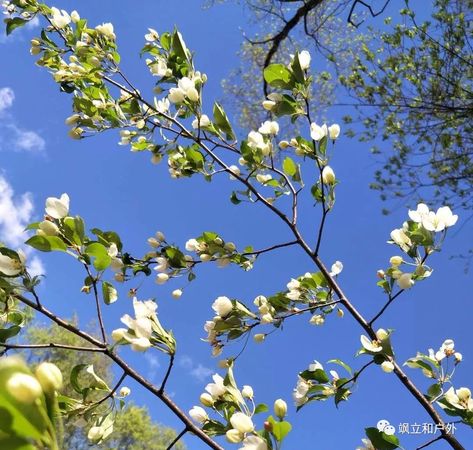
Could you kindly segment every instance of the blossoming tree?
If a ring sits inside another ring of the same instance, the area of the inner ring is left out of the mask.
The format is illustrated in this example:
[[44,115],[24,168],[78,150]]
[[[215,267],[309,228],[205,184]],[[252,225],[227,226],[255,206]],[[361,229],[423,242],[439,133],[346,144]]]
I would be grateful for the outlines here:
[[[215,315],[203,325],[214,357],[238,338],[252,338],[260,344],[292,317],[320,326],[334,314],[350,316],[361,328],[360,344],[349,342],[364,360],[356,370],[337,358],[328,362],[344,370],[341,375],[316,361],[298,372],[292,399],[299,410],[311,403],[331,399],[337,404],[347,401],[367,368],[378,365],[386,373],[392,373],[438,426],[441,433],[419,449],[441,440],[454,450],[465,448],[448,428],[440,410],[467,426],[473,426],[473,402],[469,388],[453,385],[452,375],[463,358],[448,338],[437,352],[417,353],[404,364],[422,371],[431,386],[417,387],[396,358],[391,338],[392,332],[375,326],[379,319],[401,294],[430,276],[431,270],[426,261],[440,249],[448,228],[455,225],[457,218],[447,206],[434,211],[420,203],[399,229],[392,230],[389,242],[397,249],[384,270],[378,270],[378,284],[387,299],[375,316],[366,318],[344,292],[337,279],[344,266],[338,260],[329,269],[319,255],[327,217],[334,208],[337,177],[329,164],[330,151],[339,136],[340,126],[314,124],[309,111],[310,55],[306,50],[295,54],[288,64],[271,64],[263,74],[273,91],[261,105],[272,117],[256,130],[249,130],[246,139],[238,140],[224,109],[216,102],[211,109],[204,103],[204,88],[208,77],[195,69],[191,54],[178,30],[161,34],[150,28],[143,50],[149,71],[156,79],[155,93],[143,94],[121,70],[113,24],[107,23],[93,27],[75,11],[69,13],[33,0],[15,0],[5,3],[7,34],[38,17],[45,25],[39,37],[32,40],[31,54],[37,57],[37,64],[47,69],[64,92],[71,93],[74,114],[67,119],[72,139],[81,139],[109,129],[120,129],[121,143],[135,152],[149,152],[154,164],[166,157],[171,178],[201,176],[207,181],[224,174],[240,186],[229,197],[234,205],[246,200],[268,210],[292,233],[292,240],[261,249],[240,248],[217,233],[208,231],[188,240],[181,249],[160,232],[147,240],[150,249],[142,256],[129,253],[117,232],[87,227],[82,217],[72,214],[68,194],[47,198],[44,220],[29,225],[31,236],[25,243],[40,252],[60,252],[84,269],[83,294],[91,297],[101,332],[98,338],[55,314],[36,293],[40,278],[30,274],[23,252],[0,247],[0,301],[2,306],[0,344],[4,350],[46,347],[100,353],[111,359],[121,374],[111,388],[89,364],[79,364],[67,375],[47,360],[33,368],[16,356],[3,357],[0,362],[0,444],[7,449],[61,448],[61,421],[79,416],[88,423],[90,443],[99,444],[113,434],[113,424],[131,391],[122,383],[131,378],[170,409],[183,424],[183,429],[167,448],[171,449],[188,432],[213,449],[221,449],[225,442],[239,445],[241,450],[280,449],[292,426],[287,420],[287,402],[276,398],[271,414],[267,405],[258,402],[251,386],[238,384],[234,375],[236,358],[229,356],[220,363],[223,374],[215,374],[200,398],[200,406],[195,406],[187,413],[174,402],[165,389],[174,369],[176,339],[168,327],[172,319],[159,316],[156,301],[133,298],[133,313],[122,316],[123,327],[107,330],[103,318],[106,307],[118,300],[118,284],[132,283],[136,276],[153,276],[159,286],[184,275],[191,282],[198,274],[200,264],[215,263],[221,267],[233,264],[248,272],[259,256],[286,247],[295,247],[312,261],[312,270],[288,281],[286,290],[256,297],[253,302],[220,295],[211,305]],[[48,344],[16,344],[12,339],[20,333],[29,312],[35,312],[88,342],[85,348],[55,342]],[[153,384],[123,359],[118,350],[125,345],[137,352],[162,352],[169,360],[160,384]],[[316,242],[312,247],[299,228],[299,201],[307,194],[320,210]],[[365,448],[388,449],[402,448],[390,425],[366,428]],[[307,132],[280,140],[277,118],[285,115]],[[70,377],[77,399],[60,394],[64,375]],[[90,401],[89,396],[103,393],[100,401]],[[178,299],[184,292],[176,288],[171,294]],[[302,170],[310,174],[303,179]]]

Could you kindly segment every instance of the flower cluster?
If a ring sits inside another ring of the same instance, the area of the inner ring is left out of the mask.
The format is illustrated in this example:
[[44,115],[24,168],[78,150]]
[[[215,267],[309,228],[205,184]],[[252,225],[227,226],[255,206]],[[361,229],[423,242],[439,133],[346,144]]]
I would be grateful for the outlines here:
[[232,242],[225,242],[217,233],[209,232],[204,232],[201,236],[194,238],[188,240],[185,245],[185,249],[189,252],[193,252],[197,254],[201,262],[216,261],[218,267],[223,268],[227,266],[231,263],[234,263],[238,265],[246,271],[251,270],[253,266],[254,259],[237,252],[235,244]]
[[[214,356],[220,355],[226,342],[236,339],[245,334],[250,332],[257,326],[271,325],[276,328],[280,327],[281,323],[291,317],[307,313],[311,314],[310,323],[316,325],[322,325],[325,321],[326,316],[334,311],[338,302],[333,300],[333,293],[322,273],[308,273],[298,278],[293,278],[287,285],[287,290],[275,294],[271,296],[257,295],[253,301],[256,311],[252,310],[239,300],[232,300],[224,296],[218,297],[211,306],[217,315],[205,323],[204,329],[207,333],[206,339],[211,345]],[[343,264],[338,261],[332,265],[331,275],[336,276],[342,272]],[[266,333],[256,333],[253,337],[255,342],[260,343],[264,341],[267,335]],[[338,317],[343,317],[342,309],[337,309]]]
[[[336,405],[342,401],[346,401],[351,393],[350,389],[353,383],[353,378],[340,377],[337,371],[331,369],[328,376],[323,366],[319,361],[314,361],[307,369],[299,374],[296,386],[293,391],[293,400],[295,405],[299,409],[307,403],[311,401],[324,401],[333,396]],[[351,368],[340,360],[333,360],[329,362],[338,364],[344,368],[351,375]]]
[[380,328],[376,332],[376,339],[371,339],[365,335],[361,335],[360,340],[362,346],[357,355],[366,354],[373,356],[374,363],[381,365],[380,366],[384,372],[389,373],[393,372],[394,368],[394,356],[390,340],[391,331]]
[[[390,235],[391,239],[388,243],[395,244],[405,253],[408,258],[397,255],[390,258],[390,267],[385,270],[378,270],[377,275],[380,280],[377,284],[384,289],[386,293],[391,294],[395,283],[402,290],[409,289],[417,282],[429,277],[433,270],[424,263],[430,254],[439,249],[447,228],[452,226],[458,221],[458,216],[453,214],[449,207],[441,207],[436,212],[430,211],[427,205],[419,203],[416,210],[409,210],[409,221],[405,222],[401,228],[393,230]],[[436,234],[442,232],[440,239],[436,239]],[[424,249],[421,255],[420,249]]]
[[[200,399],[201,406],[194,406],[188,413],[194,421],[202,425],[204,431],[213,435],[225,435],[228,442],[236,444],[241,442],[240,450],[266,450],[270,448],[266,439],[273,439],[277,442],[281,441],[290,429],[290,425],[284,421],[287,411],[287,403],[281,399],[276,400],[274,404],[274,412],[279,421],[270,416],[265,423],[266,431],[270,430],[263,439],[262,434],[257,432],[254,420],[255,415],[268,410],[267,406],[263,404],[256,406],[254,400],[254,393],[252,387],[247,385],[240,390],[237,386],[233,375],[232,364],[230,363],[226,377],[224,378],[218,374],[213,375],[213,382],[208,384],[205,388],[205,392],[201,394]],[[223,418],[225,422],[211,418],[205,408],[209,408]],[[275,429],[286,425],[282,434]]]
[[[409,367],[421,369],[423,375],[429,378],[437,380],[440,386],[452,379],[456,367],[463,359],[462,354],[455,349],[455,342],[451,339],[446,339],[437,351],[431,348],[429,349],[427,354],[425,354],[418,352],[415,357],[408,359],[405,364]],[[449,362],[453,360],[453,365]]]
[[133,303],[135,318],[133,318],[126,313],[120,320],[128,327],[115,329],[112,333],[112,337],[115,342],[120,345],[125,345],[130,344],[134,351],[142,352],[147,350],[152,346],[163,352],[171,355],[175,353],[175,340],[171,332],[166,331],[160,323],[156,313],[157,305],[153,300],[141,301],[134,297]]

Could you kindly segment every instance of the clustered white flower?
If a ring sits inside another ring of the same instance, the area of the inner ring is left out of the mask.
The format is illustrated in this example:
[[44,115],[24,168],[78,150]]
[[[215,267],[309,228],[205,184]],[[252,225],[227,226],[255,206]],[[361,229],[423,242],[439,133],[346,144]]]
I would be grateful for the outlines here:
[[175,104],[179,104],[183,103],[186,99],[191,102],[198,102],[200,97],[196,85],[197,81],[203,82],[199,75],[195,75],[192,77],[184,77],[178,80],[178,84],[176,88],[170,88],[168,98],[170,102]]
[[442,344],[438,351],[434,353],[433,349],[429,349],[429,355],[433,360],[434,358],[437,362],[441,362],[445,358],[449,358],[453,356],[457,364],[462,361],[463,357],[461,353],[455,351],[455,345],[453,339],[446,339]]
[[269,302],[265,296],[259,294],[254,300],[254,305],[258,307],[258,309],[260,316],[260,324],[269,324],[274,322],[274,316],[276,312],[273,306]]
[[[205,392],[200,395],[200,402],[204,407],[213,408],[216,402],[229,401],[233,404],[238,404],[240,410],[234,410],[228,420],[230,428],[226,431],[225,435],[228,442],[233,443],[243,443],[239,450],[267,450],[267,445],[265,440],[255,434],[255,426],[252,419],[252,414],[245,401],[253,402],[254,393],[251,386],[245,385],[241,391],[237,388],[226,386],[224,378],[217,373],[212,376],[213,382],[207,384],[205,388]],[[208,413],[202,406],[195,406],[188,412],[193,420],[203,425],[210,420]],[[275,412],[282,414],[284,407],[283,400],[279,399],[275,404]]]
[[[411,222],[404,222],[402,227],[394,230],[390,233],[391,241],[387,242],[397,244],[400,249],[414,259],[414,263],[406,262],[403,257],[397,255],[390,258],[391,267],[387,273],[382,270],[378,270],[377,274],[379,278],[386,279],[387,274],[395,280],[397,285],[402,289],[409,289],[419,280],[431,276],[432,270],[424,265],[424,261],[419,257],[413,257],[410,252],[415,248],[416,243],[411,232],[411,228],[413,222],[426,231],[432,233],[444,232],[448,228],[454,225],[458,221],[458,216],[453,214],[448,206],[438,208],[437,212],[430,211],[427,205],[423,203],[419,203],[416,210],[409,210],[408,213]],[[403,272],[399,267],[404,264],[414,265],[416,269],[412,272]],[[430,247],[426,249],[426,255],[435,250],[435,247]]]
[[459,215],[454,215],[448,206],[438,208],[437,212],[430,211],[427,205],[422,203],[419,203],[416,210],[409,210],[408,214],[411,220],[422,225],[427,231],[439,232],[456,224]]
[[[231,258],[234,254],[236,250],[236,245],[232,242],[225,242],[219,237],[217,237],[209,244],[203,240],[199,240],[194,238],[188,240],[185,245],[185,249],[190,252],[194,252],[198,254],[201,261],[204,262],[215,260],[219,268],[223,268],[227,266],[231,263]],[[246,260],[240,266],[245,270],[249,270],[253,268],[252,263],[250,260]],[[189,261],[192,261],[191,256]]]
[[321,127],[315,123],[311,123],[310,128],[310,134],[312,139],[317,142],[328,136],[330,139],[335,140],[339,137],[340,131],[340,126],[337,124],[333,124],[328,126],[324,123]]
[[133,351],[143,352],[149,349],[156,342],[164,342],[166,346],[165,351],[169,353],[174,352],[174,341],[171,335],[164,330],[160,323],[156,313],[157,305],[153,300],[140,301],[135,297],[133,300],[133,306],[135,315],[134,319],[126,313],[120,320],[128,327],[115,329],[112,333],[113,340],[119,344],[130,344]]

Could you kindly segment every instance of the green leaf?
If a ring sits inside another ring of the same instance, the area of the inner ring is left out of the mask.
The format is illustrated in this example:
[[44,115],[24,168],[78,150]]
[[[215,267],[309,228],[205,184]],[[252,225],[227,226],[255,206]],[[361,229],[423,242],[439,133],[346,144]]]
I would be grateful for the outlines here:
[[254,414],[258,414],[263,412],[267,412],[269,409],[267,405],[263,403],[261,403],[256,406]]
[[7,36],[11,34],[14,30],[23,26],[29,21],[18,17],[16,17],[14,18],[5,19],[4,21],[6,24],[6,32]]
[[272,429],[271,431],[274,436],[278,442],[281,442],[287,435],[290,431],[291,431],[292,427],[290,423],[286,421],[276,421],[271,415],[268,419],[268,422],[272,424]]
[[35,447],[31,444],[25,439],[18,437],[9,436],[7,437],[0,437],[0,448],[4,449],[13,450],[35,450]]
[[175,30],[172,36],[172,48],[175,54],[179,57],[187,61],[188,61],[188,57],[186,44],[184,42],[180,33],[176,30]]
[[347,372],[351,374],[352,373],[352,369],[350,366],[339,359],[333,359],[328,361],[328,363],[331,363],[336,364],[344,368]]
[[67,238],[71,241],[80,246],[83,242],[85,235],[84,227],[85,228],[83,219],[78,216],[74,217],[66,217],[63,222],[64,228],[64,232]]
[[89,256],[94,258],[93,264],[96,270],[105,270],[109,266],[111,262],[111,258],[109,255],[106,247],[100,243],[95,242],[88,245],[85,253]]
[[281,64],[272,64],[264,69],[264,78],[269,85],[276,88],[287,89],[289,90],[294,88],[295,82],[293,75],[289,69],[285,66]]
[[24,243],[40,251],[46,252],[55,251],[66,251],[67,247],[65,243],[59,237],[55,236],[44,236],[34,235]]
[[217,129],[225,134],[228,140],[235,140],[235,135],[232,128],[228,118],[222,106],[217,102],[215,102],[213,107],[214,125]]
[[108,305],[114,303],[118,298],[118,293],[114,286],[111,283],[104,281],[102,283],[102,291],[104,302]]
[[21,331],[21,327],[17,325],[15,325],[5,329],[0,329],[0,342],[5,343],[7,339],[8,339],[15,336]]
[[365,431],[367,436],[370,440],[376,449],[377,450],[393,450],[399,447],[399,441],[397,437],[393,435],[388,435],[380,431],[376,428],[372,427],[373,428],[366,428]]
[[295,162],[289,157],[286,157],[283,162],[283,169],[284,173],[285,173],[291,177],[293,177],[297,172],[297,166]]

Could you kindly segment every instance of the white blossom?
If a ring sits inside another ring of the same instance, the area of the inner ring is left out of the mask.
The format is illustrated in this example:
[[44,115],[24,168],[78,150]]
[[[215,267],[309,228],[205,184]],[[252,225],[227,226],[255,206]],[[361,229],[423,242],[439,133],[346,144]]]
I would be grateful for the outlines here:
[[337,124],[332,124],[332,125],[328,127],[328,132],[330,139],[335,140],[339,137],[340,133],[340,126]]
[[264,439],[263,440],[260,436],[252,435],[248,435],[243,441],[243,447],[240,447],[239,450],[268,450],[267,444],[266,443]]
[[19,251],[17,252],[20,259],[12,258],[6,255],[0,254],[0,272],[7,276],[14,276],[18,275],[23,271],[25,262],[25,256],[23,252]]
[[279,124],[275,121],[266,121],[259,127],[258,132],[264,135],[274,135],[278,134],[279,130]]
[[206,412],[202,407],[198,406],[194,406],[189,412],[189,414],[193,420],[199,423],[204,423],[208,420],[208,416]]
[[473,411],[473,401],[471,397],[471,392],[469,388],[463,387],[456,390],[451,386],[445,394],[445,399],[453,406],[458,409],[470,411]]
[[323,137],[327,136],[328,130],[326,124],[324,124],[321,126],[317,125],[316,123],[312,123],[310,126],[310,134],[312,139],[317,142],[321,140]]
[[390,236],[393,242],[399,246],[403,251],[408,252],[412,244],[412,242],[403,229],[396,229],[391,232]]
[[48,215],[55,219],[61,219],[67,216],[69,211],[70,200],[68,194],[63,193],[60,198],[51,197],[47,198],[45,210],[47,215]]
[[225,296],[220,296],[212,303],[212,308],[220,317],[224,317],[228,315],[233,309],[233,304],[229,298]]
[[17,372],[9,377],[6,383],[6,391],[19,402],[27,404],[31,404],[41,396],[43,391],[39,382],[35,377],[24,373]]
[[340,274],[342,272],[343,268],[343,263],[339,261],[336,261],[331,267],[330,277],[331,276],[336,276]]
[[401,289],[407,289],[411,288],[414,284],[414,280],[412,280],[412,274],[410,273],[404,273],[398,277],[396,281],[396,282]]
[[116,38],[114,31],[114,28],[112,23],[103,23],[103,24],[96,26],[95,29],[100,33],[106,37],[113,40]]
[[210,119],[209,118],[206,114],[204,114],[200,116],[199,120],[196,118],[194,119],[192,123],[192,127],[195,129],[208,127],[211,123]]
[[361,343],[364,348],[365,349],[370,352],[376,353],[382,351],[382,347],[379,341],[377,340],[374,341],[369,339],[369,338],[364,335],[363,334],[360,338]]
[[145,36],[145,40],[149,42],[153,42],[158,40],[159,39],[159,35],[157,31],[155,29],[149,28],[148,27],[149,34],[148,32]]
[[241,412],[236,412],[230,417],[230,422],[233,428],[236,429],[242,433],[248,433],[254,431],[254,425],[251,418],[247,415]]
[[214,382],[215,383],[209,383],[205,388],[206,391],[215,399],[219,398],[221,396],[226,392],[226,388],[224,385],[224,379],[218,374],[214,374],[212,378]]
[[305,403],[307,402],[307,393],[310,387],[310,384],[305,380],[302,377],[298,376],[298,380],[295,388],[293,391],[293,399],[296,406],[301,406]]
[[322,180],[324,184],[333,185],[336,179],[333,169],[329,166],[328,165],[323,168],[322,173]]
[[254,394],[252,387],[248,385],[244,385],[242,391],[242,396],[245,398],[252,399]]
[[52,7],[51,10],[52,16],[50,20],[53,25],[54,26],[59,29],[61,29],[65,27],[71,22],[71,18],[68,13],[64,10],[60,11],[57,7]]
[[310,68],[311,57],[310,53],[306,50],[302,50],[298,55],[299,63],[302,69],[302,70],[306,70]]

